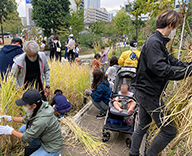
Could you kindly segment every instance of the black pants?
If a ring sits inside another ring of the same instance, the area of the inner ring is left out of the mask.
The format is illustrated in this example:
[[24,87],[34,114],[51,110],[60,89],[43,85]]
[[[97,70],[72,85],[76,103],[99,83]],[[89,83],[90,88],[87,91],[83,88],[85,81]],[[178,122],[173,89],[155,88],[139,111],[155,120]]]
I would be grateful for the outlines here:
[[55,52],[56,62],[59,58],[60,63],[61,61],[61,52]]
[[54,48],[50,48],[50,60],[54,59],[55,51],[55,49]]
[[68,56],[68,60],[70,63],[71,59],[71,57],[73,62],[75,59],[73,50],[69,50]]
[[146,153],[147,156],[158,156],[158,152],[159,153],[173,140],[176,135],[176,129],[174,124],[170,120],[170,119],[163,124],[162,121],[165,113],[170,114],[166,111],[164,103],[159,97],[154,97],[144,93],[144,92],[137,90],[136,89],[135,94],[136,100],[140,103],[139,110],[139,123],[137,128],[134,132],[132,138],[132,143],[130,151],[130,155],[139,156],[139,149],[144,135],[147,131],[149,127],[148,125],[152,122],[152,118],[153,119],[158,127],[161,131],[159,133],[154,139],[151,144]]

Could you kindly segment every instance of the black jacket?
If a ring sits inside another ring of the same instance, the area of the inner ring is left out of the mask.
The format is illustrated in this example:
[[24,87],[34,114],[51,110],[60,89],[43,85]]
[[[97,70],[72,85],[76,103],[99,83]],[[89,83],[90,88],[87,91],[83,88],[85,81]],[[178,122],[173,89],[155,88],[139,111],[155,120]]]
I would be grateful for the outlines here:
[[160,32],[156,30],[154,34],[149,37],[145,42],[143,46],[138,64],[136,77],[134,85],[137,89],[142,91],[152,96],[160,96],[162,92],[166,87],[168,80],[180,80],[189,75],[192,69],[192,67],[188,65],[192,63],[183,63],[181,62],[177,59],[172,56],[167,50],[166,45],[169,41],[170,39],[163,36]]

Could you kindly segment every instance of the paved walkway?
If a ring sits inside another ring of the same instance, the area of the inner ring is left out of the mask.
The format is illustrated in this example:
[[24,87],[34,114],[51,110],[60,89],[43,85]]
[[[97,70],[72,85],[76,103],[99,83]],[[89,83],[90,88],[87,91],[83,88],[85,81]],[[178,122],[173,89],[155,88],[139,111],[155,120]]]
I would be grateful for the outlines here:
[[[127,147],[125,142],[126,138],[130,136],[131,135],[115,132],[113,132],[109,131],[111,135],[110,139],[107,143],[109,150],[109,151],[104,153],[103,155],[106,156],[128,156],[129,150],[129,148]],[[101,120],[96,119],[96,115],[100,112],[93,106],[92,107],[82,119],[79,124],[84,130],[85,131],[90,132],[90,134],[95,135],[100,138],[100,141],[102,141],[102,130],[104,122],[104,119],[99,119]],[[80,143],[79,145],[73,146],[64,146],[62,152],[62,156],[88,156],[88,154],[86,154],[84,149],[82,145]]]

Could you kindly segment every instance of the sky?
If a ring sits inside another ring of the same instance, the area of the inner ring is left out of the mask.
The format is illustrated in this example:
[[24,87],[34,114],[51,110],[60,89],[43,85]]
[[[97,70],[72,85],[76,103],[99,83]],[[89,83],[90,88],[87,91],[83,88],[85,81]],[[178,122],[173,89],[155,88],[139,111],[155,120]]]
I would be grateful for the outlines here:
[[[108,10],[106,11],[119,10],[120,8],[120,6],[124,6],[124,3],[128,1],[126,0],[101,0],[101,7],[104,7]],[[15,1],[19,4],[18,7],[19,16],[22,17],[26,16],[25,9],[25,0],[17,0]]]

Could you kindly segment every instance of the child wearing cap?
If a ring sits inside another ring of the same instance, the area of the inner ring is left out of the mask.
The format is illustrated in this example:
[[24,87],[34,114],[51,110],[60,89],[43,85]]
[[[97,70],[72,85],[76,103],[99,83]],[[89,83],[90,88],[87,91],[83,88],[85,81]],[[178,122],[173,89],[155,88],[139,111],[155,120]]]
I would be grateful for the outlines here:
[[51,105],[54,109],[60,116],[59,115],[58,119],[64,117],[64,113],[65,114],[67,111],[68,113],[71,108],[71,104],[66,98],[63,94],[62,96],[62,91],[58,89],[56,90],[55,90],[53,99],[51,103]]

